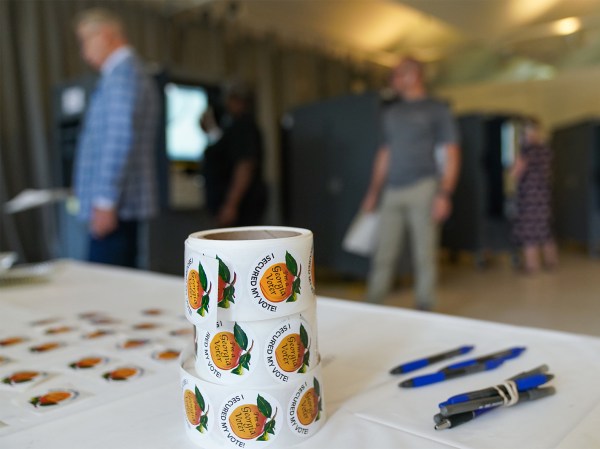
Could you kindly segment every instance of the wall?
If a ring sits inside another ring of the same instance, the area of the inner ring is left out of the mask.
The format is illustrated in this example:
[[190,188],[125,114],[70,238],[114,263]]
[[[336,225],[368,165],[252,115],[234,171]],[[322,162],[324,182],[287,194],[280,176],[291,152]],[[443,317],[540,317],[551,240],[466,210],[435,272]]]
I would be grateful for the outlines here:
[[561,72],[555,79],[505,83],[488,83],[475,85],[437,88],[436,93],[450,101],[455,112],[459,114],[470,112],[509,112],[534,115],[538,117],[547,129],[558,127],[592,116],[600,116],[600,67]]

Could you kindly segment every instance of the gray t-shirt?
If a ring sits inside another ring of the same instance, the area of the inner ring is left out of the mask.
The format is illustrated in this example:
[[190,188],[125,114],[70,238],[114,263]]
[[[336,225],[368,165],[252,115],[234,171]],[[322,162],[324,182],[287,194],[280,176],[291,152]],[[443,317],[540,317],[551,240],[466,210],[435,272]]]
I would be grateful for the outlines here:
[[437,145],[453,144],[457,142],[458,138],[456,125],[449,108],[446,104],[438,100],[428,97],[423,99],[412,101],[397,101],[386,107],[382,112],[382,125],[383,143],[388,145],[391,157],[387,181],[389,186],[400,187],[412,184],[424,178],[437,176],[437,169],[435,153]]

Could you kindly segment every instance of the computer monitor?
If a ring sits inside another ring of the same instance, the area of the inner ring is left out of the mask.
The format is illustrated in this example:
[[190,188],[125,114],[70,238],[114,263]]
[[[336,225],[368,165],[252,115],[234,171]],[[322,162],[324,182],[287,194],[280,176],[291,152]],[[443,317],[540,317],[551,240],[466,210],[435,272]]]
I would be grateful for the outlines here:
[[212,104],[213,88],[196,84],[169,81],[164,86],[166,127],[165,132],[167,157],[170,161],[179,162],[200,162],[208,143],[208,137],[200,126],[200,119],[207,109]]

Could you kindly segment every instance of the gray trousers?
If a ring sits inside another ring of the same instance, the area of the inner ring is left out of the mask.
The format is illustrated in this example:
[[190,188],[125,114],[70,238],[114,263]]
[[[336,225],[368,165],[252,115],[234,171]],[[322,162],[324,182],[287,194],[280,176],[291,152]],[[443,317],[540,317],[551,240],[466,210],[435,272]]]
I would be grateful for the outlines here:
[[390,291],[398,260],[403,248],[405,231],[408,227],[409,233],[416,281],[415,285],[416,301],[417,306],[425,308],[433,307],[434,300],[434,292],[437,274],[436,259],[437,240],[438,236],[437,227],[431,216],[432,205],[437,189],[437,180],[433,178],[427,178],[407,187],[397,188],[388,188],[384,193],[380,210],[381,216],[377,247],[372,260],[368,281],[367,301],[381,304]]

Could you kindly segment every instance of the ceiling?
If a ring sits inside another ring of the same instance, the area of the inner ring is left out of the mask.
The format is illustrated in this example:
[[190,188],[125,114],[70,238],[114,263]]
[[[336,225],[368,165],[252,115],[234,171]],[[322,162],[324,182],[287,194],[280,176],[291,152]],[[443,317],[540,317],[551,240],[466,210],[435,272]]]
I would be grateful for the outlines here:
[[165,13],[177,18],[188,17],[193,13],[229,21],[242,28],[258,33],[273,34],[287,40],[313,46],[358,60],[366,60],[390,67],[401,55],[410,54],[431,63],[438,78],[447,83],[456,83],[487,79],[523,79],[552,77],[557,71],[576,67],[600,64],[600,0],[176,0],[162,0],[161,7]]

